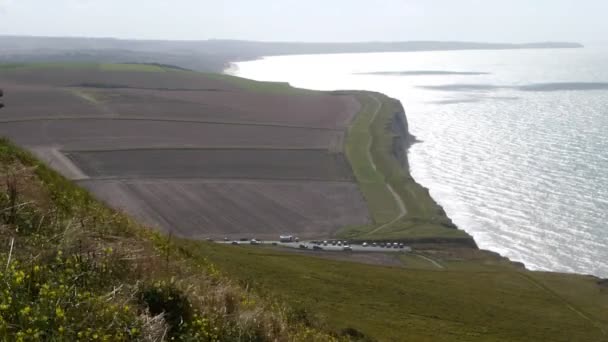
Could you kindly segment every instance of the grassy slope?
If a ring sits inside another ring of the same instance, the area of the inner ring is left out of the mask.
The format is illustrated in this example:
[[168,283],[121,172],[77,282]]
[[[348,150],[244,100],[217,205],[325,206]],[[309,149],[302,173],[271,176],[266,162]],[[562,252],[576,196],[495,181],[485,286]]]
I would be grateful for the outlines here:
[[203,247],[192,246],[196,253],[206,257],[233,276],[259,290],[263,289],[295,306],[305,308],[326,320],[335,329],[353,327],[379,340],[446,341],[602,341],[608,339],[608,317],[604,314],[608,308],[608,288],[601,289],[591,277],[523,271],[506,264],[436,259],[445,268],[441,269],[412,255],[404,257],[405,268],[375,266],[335,261],[256,248],[208,245]]
[[[386,240],[390,239],[451,238],[466,239],[470,238],[465,232],[448,226],[450,222],[441,209],[430,196],[427,190],[418,184],[399,163],[392,154],[394,134],[389,130],[394,116],[399,110],[397,102],[383,95],[377,94],[358,94],[363,107],[348,131],[345,150],[374,220],[373,225],[346,228],[340,232],[339,236],[351,239]],[[385,184],[390,184],[403,201],[407,210],[405,217],[384,227],[399,216],[399,206]],[[369,160],[368,150],[376,165],[377,169],[373,168]],[[381,102],[380,109],[374,98]]]
[[352,166],[355,176],[368,205],[372,218],[376,224],[382,224],[390,221],[399,215],[399,209],[393,197],[386,186],[384,175],[378,170],[374,169],[369,161],[368,150],[373,141],[370,132],[370,127],[377,107],[374,102],[369,100],[368,96],[360,96],[363,107],[349,129],[345,146],[346,154]]
[[284,82],[262,82],[234,76],[223,74],[204,73],[205,76],[213,79],[220,80],[252,92],[263,93],[282,94],[286,95],[293,94],[304,94],[313,95],[319,93],[315,91],[305,89],[295,88]]
[[219,273],[215,266],[202,256],[195,256],[170,237],[160,235],[140,226],[124,215],[107,208],[88,193],[36,160],[32,155],[4,140],[0,140],[0,241],[3,247],[0,254],[0,340],[34,341],[39,340],[62,341],[159,341],[163,340],[190,341],[315,341],[342,340],[329,335],[288,308],[271,301],[267,301],[233,284]]

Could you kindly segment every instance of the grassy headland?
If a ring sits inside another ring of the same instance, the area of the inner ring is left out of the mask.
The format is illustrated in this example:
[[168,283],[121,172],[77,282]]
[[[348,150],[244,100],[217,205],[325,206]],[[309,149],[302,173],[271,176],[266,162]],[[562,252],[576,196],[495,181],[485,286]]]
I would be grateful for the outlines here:
[[355,119],[348,132],[345,149],[360,188],[367,202],[374,221],[372,225],[345,228],[339,233],[340,237],[361,240],[403,240],[411,242],[420,241],[462,241],[469,245],[475,245],[471,237],[463,231],[456,228],[440,206],[432,199],[427,189],[418,184],[410,175],[407,162],[407,149],[411,142],[401,103],[382,94],[368,93],[361,93],[357,95],[362,105],[362,109]]

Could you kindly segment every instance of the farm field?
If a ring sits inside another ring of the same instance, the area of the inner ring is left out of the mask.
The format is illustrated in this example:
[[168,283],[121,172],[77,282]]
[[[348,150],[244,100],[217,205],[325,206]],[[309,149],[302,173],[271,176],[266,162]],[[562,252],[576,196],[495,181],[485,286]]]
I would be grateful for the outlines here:
[[[129,115],[138,113],[137,109],[129,106],[141,106],[143,101],[148,106],[150,115],[169,111],[178,117],[191,114],[192,106],[199,106],[195,111],[205,119],[221,119],[225,121],[258,123],[341,130],[347,127],[353,117],[360,109],[359,102],[352,96],[329,95],[325,93],[302,93],[286,94],[222,91],[164,91],[158,90],[122,89],[117,97],[116,91],[100,89],[82,89],[87,92],[107,103],[110,108],[116,108],[116,112]],[[211,109],[201,111],[200,106]],[[172,107],[178,104],[177,111]],[[221,117],[213,116],[221,113]]]
[[107,88],[122,87],[175,90],[210,90],[239,91],[238,86],[217,79],[201,76],[202,74],[149,65],[124,64],[110,65],[88,64],[48,64],[7,65],[0,68],[3,84],[30,85],[43,85],[57,87],[100,86]]
[[[83,180],[78,183],[93,192],[101,199],[114,207],[123,209],[150,226],[161,227],[173,227],[170,231],[177,235],[197,238],[208,237],[216,239],[227,237],[233,239],[245,237],[255,237],[261,239],[276,239],[278,235],[286,233],[296,233],[303,238],[331,235],[338,225],[361,222],[365,222],[368,218],[365,203],[361,198],[353,197],[357,192],[356,184],[346,182],[228,180],[194,179],[168,180],[115,180],[111,181]],[[145,198],[145,204],[138,203],[141,198]]]
[[100,150],[150,148],[215,148],[228,147],[232,148],[307,149],[331,149],[343,140],[343,133],[317,129],[217,123],[203,123],[199,122],[140,118],[134,119],[62,118],[64,119],[42,119],[17,121],[0,123],[0,134],[7,137],[20,144],[29,146],[46,145],[58,145],[67,150]]
[[144,149],[139,150],[67,152],[67,154],[89,177],[147,178],[151,177],[174,178],[216,178],[325,180],[348,181],[353,179],[347,162],[339,155],[334,155],[322,150],[249,149]]
[[5,90],[6,106],[0,114],[0,134],[25,147],[65,176],[80,182],[99,198],[163,231],[184,237],[235,236],[242,234],[272,237],[285,232],[311,238],[333,235],[340,227],[370,224],[368,210],[343,151],[346,130],[361,106],[353,95],[314,92],[294,89],[284,84],[263,83],[226,76],[211,75],[152,65],[41,64],[37,65],[6,65],[0,68],[0,86]]

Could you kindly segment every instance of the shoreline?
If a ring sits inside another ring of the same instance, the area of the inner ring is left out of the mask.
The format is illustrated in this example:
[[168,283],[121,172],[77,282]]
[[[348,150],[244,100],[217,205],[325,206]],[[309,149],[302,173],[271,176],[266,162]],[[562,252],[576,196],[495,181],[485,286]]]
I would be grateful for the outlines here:
[[[340,90],[328,91],[314,90],[314,91],[337,94],[376,94],[396,104],[385,135],[393,140],[391,148],[392,155],[399,163],[406,176],[422,189],[425,197],[433,203],[439,210],[438,214],[449,222],[448,226],[452,229],[462,232],[468,236],[464,238],[444,238],[440,236],[386,238],[371,238],[367,236],[360,236],[344,235],[344,230],[339,230],[333,237],[345,238],[354,241],[396,241],[403,242],[423,250],[434,249],[467,248],[484,252],[491,256],[497,256],[501,259],[526,270],[532,271],[524,262],[513,260],[493,250],[480,248],[475,238],[465,230],[455,224],[445,211],[442,205],[431,196],[429,189],[416,181],[410,173],[410,167],[408,157],[409,148],[420,141],[410,133],[406,112],[401,101],[378,92],[370,91],[358,91]],[[602,277],[594,274],[549,270],[538,270],[544,272],[591,276],[602,281]],[[238,66],[235,62],[230,69],[224,69],[223,74],[238,77]],[[293,87],[288,83],[291,88],[300,89]],[[362,114],[358,113],[355,118]]]
[[[403,154],[404,163],[402,165],[403,169],[422,187],[428,191],[429,189],[419,183],[411,176],[409,163],[407,156],[410,147],[416,143],[420,142],[417,138],[409,133],[409,129],[406,112],[401,101],[397,99],[390,98],[400,104],[402,111],[395,113],[395,118],[394,120],[403,122],[404,132],[405,137],[402,137],[404,149]],[[564,274],[571,274],[585,276],[590,276],[596,278],[600,284],[608,284],[608,278],[604,278],[600,276],[593,274],[573,272],[542,270],[530,270],[524,262],[513,260],[496,251],[480,248],[477,243],[474,236],[454,223],[453,222],[455,228],[467,233],[474,244],[477,250],[487,252],[496,255],[514,265],[517,265],[528,271],[546,272]],[[431,241],[434,240],[430,238],[428,242],[420,241],[421,247],[428,244],[428,246],[432,248],[436,246],[450,246],[450,241],[443,241],[440,239],[436,242]],[[429,191],[428,196],[434,202],[443,210],[443,214],[453,223],[452,219],[447,214],[440,203],[436,199],[432,197]],[[461,243],[457,244],[462,246]]]

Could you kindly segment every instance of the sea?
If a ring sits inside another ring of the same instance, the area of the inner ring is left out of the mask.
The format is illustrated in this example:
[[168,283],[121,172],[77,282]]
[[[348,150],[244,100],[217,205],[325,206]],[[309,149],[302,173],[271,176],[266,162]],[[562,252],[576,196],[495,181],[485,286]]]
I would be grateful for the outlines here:
[[342,89],[378,91],[400,100],[404,106],[411,133],[419,140],[409,151],[412,176],[422,185],[429,188],[431,194],[458,226],[473,236],[480,248],[492,250],[515,261],[523,262],[528,269],[589,274],[608,278],[608,47],[597,46],[578,49],[482,50],[386,53],[279,56],[236,63],[226,72],[255,80],[288,82],[295,87],[320,90],[337,90]]

